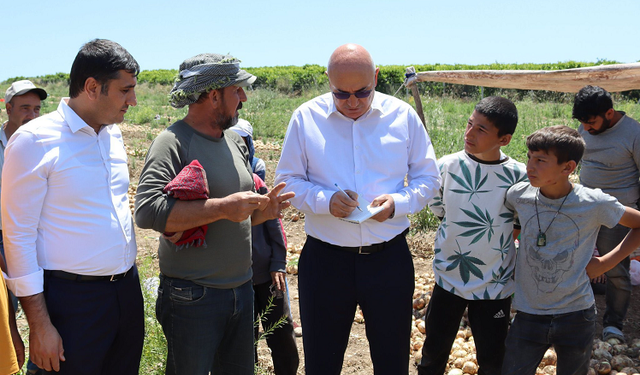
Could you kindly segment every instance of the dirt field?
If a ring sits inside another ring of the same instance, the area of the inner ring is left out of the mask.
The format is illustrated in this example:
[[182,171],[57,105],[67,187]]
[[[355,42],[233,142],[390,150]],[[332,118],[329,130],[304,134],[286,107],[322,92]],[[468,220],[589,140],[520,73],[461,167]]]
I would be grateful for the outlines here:
[[[349,342],[344,359],[342,374],[373,374],[373,368],[371,362],[364,324],[353,322]],[[409,245],[413,254],[416,277],[425,276],[432,274],[432,266],[430,257],[433,241],[433,233],[420,233],[408,238]],[[290,248],[301,247],[305,240],[304,225],[304,216],[292,207],[285,212],[284,225]],[[640,288],[635,287],[632,293],[631,304],[625,322],[625,333],[628,339],[640,338]],[[122,124],[124,137],[128,145],[130,154],[145,150],[150,143],[145,135],[148,130],[142,127]],[[256,145],[256,154],[267,162],[267,184],[271,186],[280,148],[276,145],[266,145],[258,141]],[[137,229],[138,250],[142,254],[148,253],[156,256],[158,234],[152,231]],[[288,275],[291,301],[294,320],[300,324],[298,300],[298,288],[297,275]],[[260,366],[265,369],[272,370],[272,366],[269,351],[265,343],[261,342],[259,346]],[[604,310],[604,296],[598,295],[596,299],[599,317],[597,331],[600,336],[602,328],[601,323]],[[131,183],[137,182],[143,162],[138,162],[131,166]],[[300,358],[299,374],[304,374],[304,359],[302,338],[297,338],[298,349]],[[415,375],[417,372],[412,358],[410,362],[410,374]],[[298,216],[299,220],[294,221],[294,216]],[[131,140],[138,140],[132,144]]]

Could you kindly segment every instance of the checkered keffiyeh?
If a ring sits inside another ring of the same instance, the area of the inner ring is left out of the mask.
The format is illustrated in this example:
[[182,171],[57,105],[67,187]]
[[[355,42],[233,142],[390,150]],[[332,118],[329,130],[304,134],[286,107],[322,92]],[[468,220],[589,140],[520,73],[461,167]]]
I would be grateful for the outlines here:
[[[197,160],[193,160],[190,164],[185,167],[163,190],[166,194],[171,195],[180,200],[188,200],[207,199],[209,196],[208,184],[205,170]],[[190,246],[197,247],[202,246],[206,247],[205,237],[207,232],[208,227],[205,225],[180,232],[172,233],[166,232],[162,235],[170,241],[176,244],[178,250]]]
[[195,103],[198,99],[201,93],[234,85],[243,86],[247,86],[255,81],[256,77],[249,73],[239,68],[240,61],[232,56],[208,53],[198,55],[186,60],[181,64],[179,74],[169,95],[171,105],[176,108],[180,108]]

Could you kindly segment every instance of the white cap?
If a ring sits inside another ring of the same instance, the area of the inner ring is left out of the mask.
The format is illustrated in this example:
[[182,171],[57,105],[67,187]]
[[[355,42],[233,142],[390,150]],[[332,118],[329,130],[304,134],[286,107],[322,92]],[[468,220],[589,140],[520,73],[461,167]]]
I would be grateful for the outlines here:
[[246,137],[248,136],[252,138],[253,129],[252,126],[247,120],[243,119],[238,119],[238,123],[229,129],[234,131],[242,137]]
[[48,95],[44,89],[38,88],[29,80],[21,80],[15,82],[6,90],[5,97],[5,103],[9,103],[14,96],[18,96],[26,94],[27,92],[34,91],[40,98],[42,100],[46,99]]

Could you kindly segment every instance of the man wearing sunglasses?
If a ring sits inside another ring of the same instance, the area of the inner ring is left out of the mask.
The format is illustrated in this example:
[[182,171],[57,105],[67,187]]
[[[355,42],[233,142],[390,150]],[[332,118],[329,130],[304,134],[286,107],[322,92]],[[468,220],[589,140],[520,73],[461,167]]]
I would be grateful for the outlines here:
[[[307,239],[299,263],[299,290],[306,374],[340,374],[356,306],[360,305],[364,315],[375,374],[407,374],[408,370],[414,270],[405,235],[410,224],[407,215],[421,210],[441,186],[434,150],[417,113],[405,102],[375,91],[378,72],[368,52],[360,45],[346,44],[335,50],[330,59],[327,70],[331,92],[320,96],[304,104],[293,113],[285,139],[281,158],[276,171],[276,182],[287,182],[285,190],[296,192],[291,204],[305,213]],[[358,196],[384,209],[359,225],[340,220],[358,209]],[[344,194],[336,185],[346,189]]]

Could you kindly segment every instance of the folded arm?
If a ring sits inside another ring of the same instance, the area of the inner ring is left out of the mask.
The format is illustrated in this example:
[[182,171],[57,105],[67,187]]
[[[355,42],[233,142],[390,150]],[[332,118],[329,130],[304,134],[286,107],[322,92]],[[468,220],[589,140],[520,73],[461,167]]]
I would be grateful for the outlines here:
[[640,246],[640,212],[629,207],[625,207],[625,211],[620,220],[619,224],[629,227],[631,230],[620,244],[607,254],[599,257],[593,257],[588,264],[586,270],[590,280],[606,272],[614,267]]

